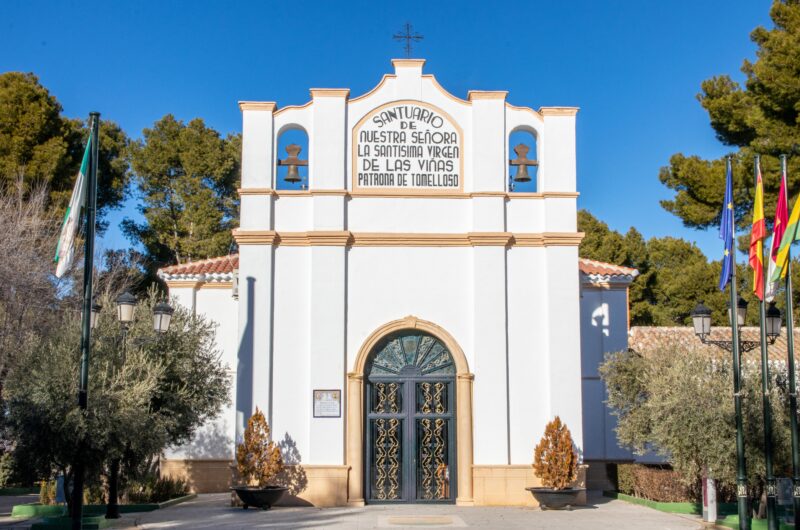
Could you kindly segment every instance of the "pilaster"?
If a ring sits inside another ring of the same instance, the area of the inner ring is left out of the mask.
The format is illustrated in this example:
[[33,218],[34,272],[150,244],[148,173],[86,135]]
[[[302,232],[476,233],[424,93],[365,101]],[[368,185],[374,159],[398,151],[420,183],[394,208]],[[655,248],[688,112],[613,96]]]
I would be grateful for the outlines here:
[[274,112],[277,105],[273,102],[247,102],[243,101],[239,103],[243,119],[241,184],[240,195],[240,227],[244,229],[269,229],[272,225],[273,196],[269,193],[274,187]]
[[[578,245],[552,246],[544,248],[546,282],[544,299],[547,303],[544,312],[546,320],[546,342],[550,416],[548,421],[557,415],[568,425],[579,452],[583,446],[581,358],[581,341],[580,302],[578,260]],[[542,433],[545,425],[541,425]]]
[[505,99],[508,92],[502,91],[470,91],[468,95],[472,108],[472,175],[471,191],[478,192],[484,192],[489,191],[502,192],[506,190],[505,178],[507,162],[505,134]]
[[474,384],[474,452],[476,464],[509,464],[508,439],[509,427],[508,423],[507,346],[506,330],[507,320],[506,293],[506,248],[502,246],[474,246],[473,251],[473,336],[474,372],[478,375]]
[[[345,280],[346,276],[346,246],[341,245],[311,245],[310,250],[310,292],[308,328],[309,344],[309,360],[311,389],[329,390],[333,389],[342,390],[346,368],[345,336],[346,324],[345,310],[346,306]],[[309,441],[311,450],[306,461],[312,464],[344,464],[344,418],[318,418],[310,417]]]
[[236,434],[243,432],[244,426],[257,407],[263,411],[268,421],[272,424],[272,397],[273,365],[272,345],[273,327],[273,278],[274,248],[271,242],[254,242],[239,240],[239,299],[238,332],[239,340],[236,393]]
[[539,166],[537,191],[545,192],[547,191],[572,192],[576,191],[576,139],[575,134],[576,116],[579,109],[575,107],[542,107],[539,111],[544,120],[544,144],[541,149],[542,154]]

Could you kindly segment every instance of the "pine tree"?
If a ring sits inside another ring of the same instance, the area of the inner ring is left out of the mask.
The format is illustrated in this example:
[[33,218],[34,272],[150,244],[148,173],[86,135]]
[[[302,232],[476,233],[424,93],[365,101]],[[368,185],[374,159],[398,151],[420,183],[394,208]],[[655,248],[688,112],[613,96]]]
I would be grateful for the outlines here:
[[[0,75],[0,187],[22,187],[26,192],[44,185],[49,193],[49,208],[62,216],[71,195],[89,133],[88,124],[82,120],[63,117],[61,104],[31,73],[7,72]],[[106,227],[104,219],[108,211],[121,205],[129,178],[129,166],[127,158],[128,138],[117,124],[101,119],[100,127],[98,200],[98,223],[101,230]]]
[[[757,27],[751,34],[751,40],[758,46],[756,62],[745,60],[741,69],[746,77],[744,88],[727,75],[715,76],[703,82],[697,99],[709,115],[710,123],[720,141],[733,148],[736,218],[742,228],[748,225],[754,192],[752,171],[753,155],[761,153],[765,198],[765,214],[769,220],[773,218],[780,183],[778,154],[797,154],[800,143],[800,3],[796,0],[775,0],[770,12],[775,28]],[[722,206],[725,178],[724,159],[709,161],[679,153],[671,156],[670,165],[661,169],[660,181],[675,192],[673,199],[661,201],[665,209],[681,218],[685,226],[703,229],[717,226]],[[789,187],[792,197],[798,192],[800,164],[795,157],[789,157]]]
[[238,213],[237,188],[239,180],[240,136],[236,135],[225,138],[198,118],[185,124],[169,114],[143,132],[143,139],[132,146],[132,163],[141,199],[139,209],[145,219],[144,223],[138,224],[127,218],[123,223],[123,230],[132,242],[141,243],[155,268],[170,264],[183,263],[228,254],[232,244],[231,231]]

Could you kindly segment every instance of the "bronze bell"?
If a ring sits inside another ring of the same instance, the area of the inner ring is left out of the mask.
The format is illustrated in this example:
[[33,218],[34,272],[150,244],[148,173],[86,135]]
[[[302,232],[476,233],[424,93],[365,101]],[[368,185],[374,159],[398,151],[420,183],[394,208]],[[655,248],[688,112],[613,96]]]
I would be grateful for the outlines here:
[[301,178],[298,171],[297,165],[291,164],[293,165],[288,165],[287,173],[284,179],[286,182],[293,183],[300,182]]
[[514,178],[514,182],[529,182],[531,178],[528,173],[527,167],[530,165],[536,166],[539,162],[526,158],[530,148],[524,144],[519,144],[513,149],[516,154],[517,158],[508,161],[511,166],[517,166],[517,172]]
[[287,173],[284,179],[287,182],[292,183],[296,183],[302,180],[298,170],[298,166],[304,166],[308,164],[307,160],[301,160],[298,156],[302,150],[301,146],[295,144],[291,144],[286,147],[286,151],[289,156],[285,159],[279,160],[278,165],[287,166]]
[[528,173],[527,169],[527,165],[523,164],[518,166],[516,175],[514,177],[514,182],[529,182],[531,179]]

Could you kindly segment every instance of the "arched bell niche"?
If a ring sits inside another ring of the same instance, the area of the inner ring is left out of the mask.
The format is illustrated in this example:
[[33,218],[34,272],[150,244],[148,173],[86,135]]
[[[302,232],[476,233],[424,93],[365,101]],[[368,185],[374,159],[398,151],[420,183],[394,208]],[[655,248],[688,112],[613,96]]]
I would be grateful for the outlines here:
[[309,188],[309,167],[308,163],[309,141],[307,132],[301,126],[288,126],[281,131],[278,137],[277,148],[277,160],[275,189],[282,190],[304,190]]
[[[536,137],[533,131],[526,128],[517,128],[510,133],[508,143],[509,165],[508,178],[509,191],[530,193],[538,191],[538,153]],[[533,163],[524,163],[528,161]]]

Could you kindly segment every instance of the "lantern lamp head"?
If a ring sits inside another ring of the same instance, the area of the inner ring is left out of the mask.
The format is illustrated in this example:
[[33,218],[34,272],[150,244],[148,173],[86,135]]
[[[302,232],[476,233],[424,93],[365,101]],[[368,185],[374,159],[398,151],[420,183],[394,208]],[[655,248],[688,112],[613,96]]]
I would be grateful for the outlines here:
[[774,302],[770,302],[766,312],[766,332],[769,339],[774,342],[781,333],[782,319],[781,311],[776,307]]
[[701,339],[710,334],[711,324],[711,310],[700,301],[691,313],[691,316],[695,333]]
[[[746,318],[748,302],[743,298],[739,296],[736,306],[736,314],[737,326],[740,327],[744,326]],[[729,320],[731,319],[730,302],[728,304],[728,316]]]
[[102,311],[102,307],[99,303],[95,301],[91,306],[90,319],[90,328],[95,330],[101,311]]
[[136,304],[136,298],[130,292],[126,291],[117,298],[116,301],[118,312],[118,321],[123,324],[128,324],[133,321]]
[[164,301],[160,301],[153,309],[153,328],[156,333],[164,333],[168,331],[170,324],[172,315],[174,314],[174,309]]

